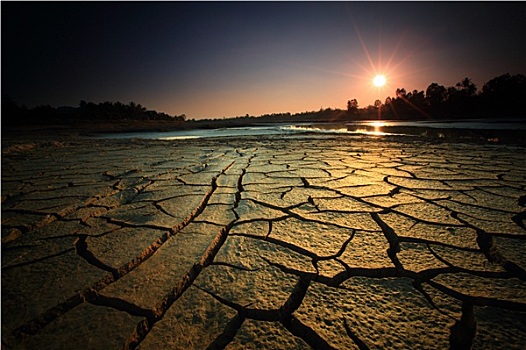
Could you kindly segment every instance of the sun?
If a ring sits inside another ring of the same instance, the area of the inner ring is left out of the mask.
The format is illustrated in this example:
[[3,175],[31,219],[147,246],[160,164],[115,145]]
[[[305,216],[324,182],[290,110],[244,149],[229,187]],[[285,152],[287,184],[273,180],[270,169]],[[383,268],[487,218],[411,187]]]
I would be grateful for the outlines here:
[[386,79],[384,75],[376,75],[373,80],[373,85],[377,87],[381,87],[385,85],[386,83]]

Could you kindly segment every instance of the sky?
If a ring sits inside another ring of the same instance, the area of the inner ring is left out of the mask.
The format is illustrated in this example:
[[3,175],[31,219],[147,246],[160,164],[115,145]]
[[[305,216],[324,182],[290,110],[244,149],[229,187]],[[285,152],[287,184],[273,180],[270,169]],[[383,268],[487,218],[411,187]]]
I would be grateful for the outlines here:
[[[188,119],[216,118],[318,110],[322,108],[345,108],[349,99],[357,99],[360,108],[394,95],[397,88],[424,90],[433,82],[449,87],[468,76],[480,90],[485,82],[503,74],[526,74],[526,2],[154,2],[11,2],[1,1],[1,56],[2,96],[7,95],[20,105],[78,106],[81,100],[98,103],[107,101],[136,102],[150,109],[174,115],[185,114]],[[375,74],[385,74],[387,84],[380,88],[372,85]]]

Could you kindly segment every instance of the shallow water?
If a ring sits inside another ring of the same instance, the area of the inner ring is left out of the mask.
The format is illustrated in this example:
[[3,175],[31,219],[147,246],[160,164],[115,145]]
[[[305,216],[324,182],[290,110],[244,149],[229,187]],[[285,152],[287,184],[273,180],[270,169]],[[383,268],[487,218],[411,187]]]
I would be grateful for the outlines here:
[[106,138],[135,138],[152,139],[169,140],[207,138],[246,136],[260,136],[283,135],[295,135],[309,133],[337,134],[350,133],[347,129],[340,126],[336,127],[323,128],[315,127],[310,124],[297,124],[293,125],[273,124],[266,126],[253,126],[229,128],[184,130],[164,132],[144,132],[122,133],[117,133],[102,135]]
[[494,122],[483,120],[469,120],[447,121],[379,121],[369,120],[367,121],[359,121],[348,123],[351,127],[352,125],[361,126],[363,125],[368,126],[384,126],[388,127],[393,126],[402,126],[417,127],[434,128],[457,129],[457,128],[468,129],[474,129],[478,130],[482,129],[491,130],[517,129],[526,130],[526,122],[524,122],[509,120]]
[[114,139],[131,138],[171,140],[206,138],[252,136],[268,136],[277,135],[290,136],[327,134],[332,135],[367,136],[414,136],[407,133],[393,132],[390,128],[402,127],[421,128],[423,132],[428,129],[457,129],[480,130],[526,130],[526,123],[513,121],[493,122],[483,121],[435,121],[389,121],[368,120],[342,123],[310,123],[276,124],[228,128],[183,130],[159,132],[133,132],[104,134],[96,137],[110,138]]

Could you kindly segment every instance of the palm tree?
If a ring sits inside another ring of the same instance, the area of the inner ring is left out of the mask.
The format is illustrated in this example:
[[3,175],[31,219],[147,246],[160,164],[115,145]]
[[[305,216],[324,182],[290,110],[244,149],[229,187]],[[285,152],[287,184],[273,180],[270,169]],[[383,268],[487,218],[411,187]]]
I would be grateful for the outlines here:
[[456,84],[457,89],[458,89],[463,92],[466,96],[470,97],[475,95],[477,88],[475,84],[470,79],[466,77],[460,82]]

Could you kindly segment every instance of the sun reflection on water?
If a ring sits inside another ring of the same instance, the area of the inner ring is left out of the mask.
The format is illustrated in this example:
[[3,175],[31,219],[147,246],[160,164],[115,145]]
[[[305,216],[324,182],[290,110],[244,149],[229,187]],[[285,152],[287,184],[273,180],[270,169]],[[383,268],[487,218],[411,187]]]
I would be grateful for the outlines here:
[[383,121],[372,121],[368,123],[370,124],[369,125],[373,126],[374,127],[382,127],[387,125],[387,123]]
[[386,132],[382,129],[390,124],[384,121],[366,121],[362,123],[361,122],[359,126],[355,131],[356,133],[360,133],[368,135],[379,136],[384,136],[389,135],[391,134]]

